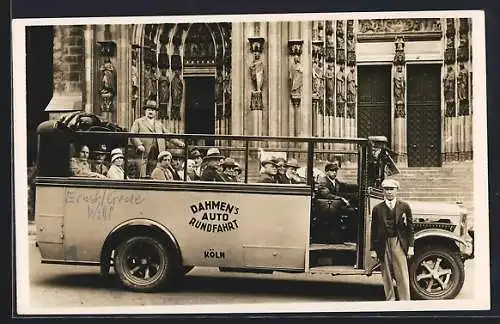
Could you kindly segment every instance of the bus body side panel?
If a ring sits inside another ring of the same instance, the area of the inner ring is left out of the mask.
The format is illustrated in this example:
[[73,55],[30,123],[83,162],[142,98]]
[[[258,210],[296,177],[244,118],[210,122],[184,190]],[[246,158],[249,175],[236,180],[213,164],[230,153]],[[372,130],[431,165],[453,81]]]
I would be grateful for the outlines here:
[[217,185],[213,184],[213,191],[176,190],[172,185],[150,189],[132,188],[111,189],[101,186],[93,188],[70,186],[57,188],[64,191],[65,201],[64,239],[66,260],[79,261],[98,262],[104,240],[111,231],[122,223],[131,219],[150,219],[163,225],[172,232],[180,247],[184,264],[200,266],[243,267],[257,267],[300,270],[305,268],[305,257],[309,239],[308,235],[310,208],[310,197],[306,189],[299,193],[278,194],[276,188],[269,188],[268,192],[243,190],[216,192]]
[[36,185],[36,203],[35,208],[36,230],[36,239],[38,244],[42,259],[65,260],[63,242],[64,238],[63,225],[65,209],[64,194],[64,187],[49,187]]

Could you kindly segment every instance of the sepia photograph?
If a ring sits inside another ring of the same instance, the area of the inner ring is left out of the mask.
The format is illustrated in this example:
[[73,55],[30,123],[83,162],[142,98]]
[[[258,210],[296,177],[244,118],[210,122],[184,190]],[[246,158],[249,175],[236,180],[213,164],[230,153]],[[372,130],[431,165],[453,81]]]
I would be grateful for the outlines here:
[[12,24],[13,62],[15,184],[15,306],[19,315],[132,314],[193,314],[490,310],[488,178],[486,118],[485,20],[483,11],[424,11],[412,12],[343,13],[14,19]]

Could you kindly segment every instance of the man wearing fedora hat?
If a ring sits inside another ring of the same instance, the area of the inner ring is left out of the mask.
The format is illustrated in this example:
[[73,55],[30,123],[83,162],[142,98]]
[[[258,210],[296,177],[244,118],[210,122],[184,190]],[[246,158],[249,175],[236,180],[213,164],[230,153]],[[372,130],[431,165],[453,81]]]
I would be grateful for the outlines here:
[[273,158],[268,158],[270,159],[266,159],[261,162],[261,166],[263,167],[263,171],[260,176],[258,180],[258,183],[276,183],[278,182],[277,175],[277,169],[278,165],[277,161]]
[[[144,177],[150,174],[151,170],[155,167],[155,161],[159,152],[165,151],[167,148],[167,144],[163,138],[132,138],[131,140],[141,154],[142,159],[140,167],[140,176]],[[136,119],[133,123],[130,131],[133,133],[144,133],[148,134],[157,133],[162,133],[169,134],[162,122],[160,122],[157,118],[159,108],[155,100],[148,100],[143,107],[145,111],[145,116]],[[178,139],[172,138],[167,141],[173,147],[184,147],[184,143]]]
[[206,155],[203,159],[202,163],[204,166],[201,177],[201,181],[223,181],[220,175],[221,171],[222,171],[221,167],[221,163],[222,163],[225,157],[221,154],[218,148],[209,148]]
[[297,160],[298,159],[292,158],[290,160],[286,161],[284,165],[285,171],[284,177],[280,177],[279,179],[279,183],[290,184],[296,184],[305,183],[304,179],[301,178],[297,173],[297,171],[300,167]]
[[201,178],[201,167],[203,159],[203,156],[200,151],[197,147],[195,147],[190,150],[189,155],[189,159],[193,160],[194,164],[193,169],[193,171],[190,177],[192,181],[200,180]]
[[384,179],[381,184],[384,195],[384,201],[374,206],[372,212],[371,235],[371,257],[379,260],[381,264],[383,284],[386,300],[396,300],[396,296],[393,284],[393,278],[396,283],[398,300],[410,300],[410,292],[407,259],[414,255],[414,241],[412,211],[408,203],[401,200],[397,199],[397,195],[399,187],[398,181],[391,179]]
[[221,165],[222,167],[222,173],[220,174],[221,178],[224,182],[238,182],[237,179],[237,169],[238,165],[237,165],[235,160],[229,157],[225,159]]

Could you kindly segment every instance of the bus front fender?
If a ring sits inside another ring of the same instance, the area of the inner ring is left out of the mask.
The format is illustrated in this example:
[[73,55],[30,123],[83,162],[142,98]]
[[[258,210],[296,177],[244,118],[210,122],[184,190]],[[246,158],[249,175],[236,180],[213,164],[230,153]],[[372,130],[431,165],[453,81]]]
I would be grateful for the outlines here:
[[441,239],[446,239],[446,240],[461,244],[464,246],[468,245],[467,244],[465,240],[451,232],[441,229],[436,229],[432,228],[430,229],[425,229],[418,232],[414,235],[414,239],[415,243],[416,243],[423,240],[424,239],[434,238]]
[[140,219],[132,219],[119,224],[109,233],[104,242],[101,251],[101,256],[100,260],[101,268],[101,273],[105,274],[109,273],[111,253],[119,242],[122,235],[129,235],[136,231],[144,230],[153,232],[162,236],[171,243],[171,245],[174,249],[179,259],[180,264],[182,264],[182,258],[179,244],[172,232],[165,226],[151,219],[142,218]]

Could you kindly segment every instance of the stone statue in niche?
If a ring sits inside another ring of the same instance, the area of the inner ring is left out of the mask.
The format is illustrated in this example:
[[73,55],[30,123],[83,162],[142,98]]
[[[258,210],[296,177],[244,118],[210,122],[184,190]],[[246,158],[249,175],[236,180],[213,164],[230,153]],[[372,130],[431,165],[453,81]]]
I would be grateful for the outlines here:
[[337,102],[339,103],[343,103],[346,101],[345,98],[345,77],[344,66],[341,65],[336,75],[336,94]]
[[357,87],[356,83],[356,79],[355,68],[350,66],[350,70],[347,76],[347,101],[350,103],[354,103],[356,100]]
[[184,85],[182,80],[180,76],[180,70],[174,70],[174,75],[171,81],[171,93],[172,103],[171,120],[181,120],[180,112],[183,96],[184,89]]
[[453,67],[452,66],[448,66],[447,72],[443,81],[444,94],[445,100],[448,103],[453,103],[455,100],[455,72]]
[[254,53],[254,59],[249,68],[251,78],[252,86],[251,99],[251,103],[250,108],[253,110],[262,110],[263,108],[262,90],[264,79],[264,65],[261,56],[260,52],[256,51]]
[[396,66],[396,71],[394,77],[394,98],[397,105],[401,105],[404,104],[405,82],[405,77],[403,71],[403,69],[401,65]]
[[326,115],[333,115],[334,111],[334,104],[335,82],[335,78],[334,65],[333,63],[329,63],[325,72],[326,88],[326,99],[327,97],[326,106]]
[[132,59],[131,66],[131,73],[132,99],[132,107],[136,109],[136,104],[139,97],[139,79],[138,74],[137,61],[135,56],[134,54]]
[[101,70],[101,87],[100,91],[101,99],[101,112],[109,112],[113,111],[113,100],[116,93],[116,72],[114,67],[109,58],[106,58],[103,65],[100,70]]
[[313,83],[312,88],[313,96],[317,98],[318,98],[322,97],[323,93],[323,83],[324,79],[323,72],[323,66],[320,59],[318,58],[314,58],[313,65],[312,74],[313,72]]
[[468,74],[469,74],[467,69],[463,63],[460,63],[459,67],[460,69],[457,79],[458,97],[458,98],[460,102],[469,100],[468,99]]
[[292,99],[296,98],[297,99],[301,98],[302,89],[303,83],[303,69],[298,55],[293,56],[293,63],[290,69],[290,74],[289,78],[290,86],[290,94]]
[[170,81],[166,73],[166,71],[163,71],[163,72],[159,79],[159,89],[158,94],[159,108],[159,112],[160,118],[168,119],[168,114],[167,110],[170,97]]
[[152,67],[150,65],[146,65],[144,71],[144,95],[146,99],[156,99],[152,97],[153,89],[152,71]]

